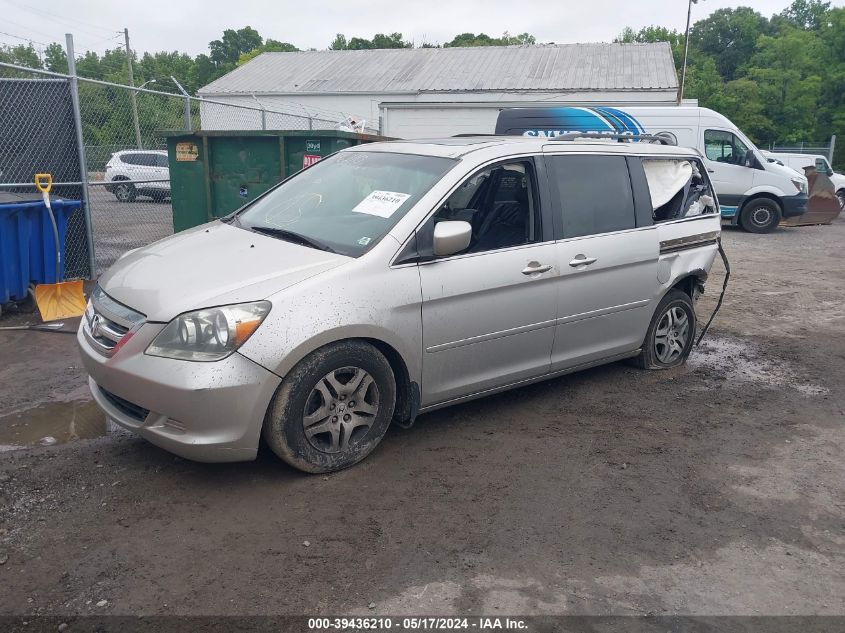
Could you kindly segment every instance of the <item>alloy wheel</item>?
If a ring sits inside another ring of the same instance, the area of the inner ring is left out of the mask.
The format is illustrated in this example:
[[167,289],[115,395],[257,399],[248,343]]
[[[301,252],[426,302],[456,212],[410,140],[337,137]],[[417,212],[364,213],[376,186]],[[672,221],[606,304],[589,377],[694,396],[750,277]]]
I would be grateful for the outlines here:
[[317,382],[307,400],[303,414],[303,429],[308,442],[316,449],[326,453],[337,453],[344,452],[355,446],[366,436],[374,422],[379,410],[379,390],[373,377],[363,369],[349,366],[331,371]]
[[689,317],[684,309],[676,305],[668,309],[659,320],[654,337],[654,351],[656,356],[661,363],[670,364],[683,354],[690,336],[690,326]]

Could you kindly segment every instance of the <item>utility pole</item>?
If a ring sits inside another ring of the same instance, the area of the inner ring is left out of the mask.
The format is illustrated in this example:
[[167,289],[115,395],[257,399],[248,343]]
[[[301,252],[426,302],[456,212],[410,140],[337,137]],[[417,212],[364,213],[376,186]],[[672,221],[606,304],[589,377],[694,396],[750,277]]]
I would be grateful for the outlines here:
[[691,12],[692,4],[697,4],[698,0],[689,0],[688,5],[688,11],[685,34],[685,44],[682,71],[682,78],[677,97],[677,105],[681,105],[683,98],[687,66],[687,62],[689,42],[689,35]]
[[124,28],[124,32],[126,56],[127,56],[128,76],[129,84],[132,89],[130,89],[130,95],[136,143],[138,149],[142,149],[142,144],[141,137],[137,104],[137,96],[134,89],[135,85],[134,82],[132,60],[132,52],[130,46],[128,28]]

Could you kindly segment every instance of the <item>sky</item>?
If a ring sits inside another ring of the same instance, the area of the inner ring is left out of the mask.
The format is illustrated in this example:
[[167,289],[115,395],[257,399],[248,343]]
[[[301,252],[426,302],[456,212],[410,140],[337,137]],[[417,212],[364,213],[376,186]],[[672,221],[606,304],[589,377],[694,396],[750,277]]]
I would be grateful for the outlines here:
[[[491,36],[531,32],[539,42],[568,43],[610,41],[628,25],[635,29],[652,24],[681,30],[685,28],[687,0],[605,0],[601,2],[562,0],[453,0],[447,3],[430,0],[297,0],[146,0],[139,2],[118,2],[105,0],[0,0],[0,44],[17,44],[30,39],[38,49],[53,41],[64,42],[64,33],[73,33],[76,51],[94,50],[98,52],[123,44],[122,28],[129,28],[132,47],[139,53],[176,50],[194,55],[207,52],[208,42],[221,36],[224,29],[252,26],[264,37],[294,43],[298,48],[326,49],[336,33],[369,38],[376,33],[401,32],[406,40],[442,44],[461,32],[484,32]],[[792,0],[748,0],[742,3],[725,0],[701,0],[692,6],[692,22],[724,7],[750,6],[767,17],[784,9]],[[845,6],[845,0],[833,0],[832,6]]]

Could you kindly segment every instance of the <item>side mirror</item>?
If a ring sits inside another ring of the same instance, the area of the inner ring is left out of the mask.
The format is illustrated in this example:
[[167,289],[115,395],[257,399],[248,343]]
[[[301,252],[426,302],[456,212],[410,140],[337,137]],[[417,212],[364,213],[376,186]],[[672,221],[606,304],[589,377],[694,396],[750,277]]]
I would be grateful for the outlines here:
[[441,221],[434,226],[433,245],[434,254],[439,257],[452,255],[464,250],[469,246],[472,234],[472,227],[470,223],[465,221]]
[[754,154],[750,151],[746,153],[745,158],[744,165],[750,168],[754,168],[758,165]]

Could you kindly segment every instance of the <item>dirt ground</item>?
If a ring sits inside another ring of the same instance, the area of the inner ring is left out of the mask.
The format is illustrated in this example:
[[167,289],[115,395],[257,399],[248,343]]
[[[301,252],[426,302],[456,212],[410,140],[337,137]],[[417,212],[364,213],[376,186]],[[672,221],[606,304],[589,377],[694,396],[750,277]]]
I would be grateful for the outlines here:
[[[831,226],[784,229],[765,237],[726,229],[723,239],[733,267],[733,282],[710,336],[683,369],[646,373],[624,364],[610,365],[422,416],[411,430],[391,429],[378,450],[360,466],[329,476],[304,476],[264,452],[255,463],[208,465],[181,460],[129,434],[108,429],[90,401],[71,335],[0,332],[0,469],[0,614],[197,614],[628,614],[845,615],[845,414],[845,219]],[[721,286],[722,270],[718,265],[697,310],[708,315]],[[60,443],[10,450],[49,435]],[[0,326],[25,319],[12,315]]]

